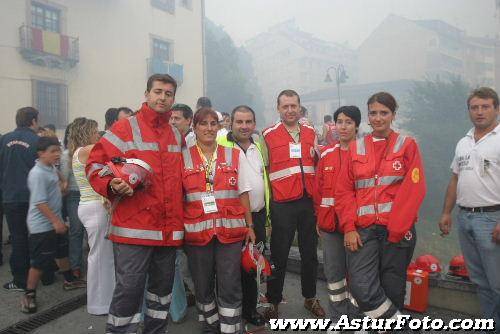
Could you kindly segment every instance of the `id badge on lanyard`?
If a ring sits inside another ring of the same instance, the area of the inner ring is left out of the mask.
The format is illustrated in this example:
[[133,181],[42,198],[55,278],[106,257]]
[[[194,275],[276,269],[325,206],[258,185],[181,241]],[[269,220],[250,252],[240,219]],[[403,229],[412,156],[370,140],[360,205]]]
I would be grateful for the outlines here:
[[206,193],[201,197],[204,213],[206,214],[218,212],[218,210],[214,194],[212,193]]
[[289,146],[289,152],[290,158],[302,158],[301,151],[301,144],[299,143],[290,143]]

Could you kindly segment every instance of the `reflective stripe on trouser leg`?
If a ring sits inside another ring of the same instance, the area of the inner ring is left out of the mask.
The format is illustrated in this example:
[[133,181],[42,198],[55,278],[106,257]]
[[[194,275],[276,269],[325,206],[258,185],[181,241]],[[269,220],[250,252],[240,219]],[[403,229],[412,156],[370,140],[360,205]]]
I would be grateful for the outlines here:
[[151,261],[149,266],[146,296],[146,305],[144,317],[144,333],[161,334],[165,333],[167,325],[167,318],[172,298],[172,289],[174,280],[176,252],[176,247],[154,247]]
[[323,268],[327,282],[328,296],[328,317],[334,322],[338,322],[341,316],[345,314],[351,318],[357,315],[357,310],[350,305],[349,297],[350,297],[347,287],[346,274],[346,266],[345,251],[342,234],[337,232],[321,232],[324,264]]
[[106,333],[136,333],[140,319],[140,313],[143,297],[146,278],[147,267],[150,261],[152,254],[152,247],[113,243],[113,248],[115,268],[116,285],[110,307],[106,328]]
[[229,244],[222,244],[216,240],[215,245],[216,271],[217,287],[218,309],[220,321],[220,329],[221,333],[226,334],[241,333],[241,326],[242,318],[241,314],[242,306],[241,267],[241,252],[242,242],[237,242]]
[[346,251],[350,278],[349,283],[350,291],[357,302],[361,311],[367,316],[373,318],[390,318],[397,312],[397,308],[392,304],[382,286],[381,282],[380,263],[382,255],[382,248],[380,244],[386,241],[377,237],[384,232],[380,230],[381,227],[374,225],[368,227],[357,229],[364,244],[358,251],[354,252]]
[[193,280],[195,293],[197,304],[197,308],[199,312],[199,320],[202,324],[202,332],[207,333],[216,333],[220,331],[220,327],[218,310],[215,298],[215,260],[214,251],[215,237],[207,245],[199,246],[185,245],[189,267]]

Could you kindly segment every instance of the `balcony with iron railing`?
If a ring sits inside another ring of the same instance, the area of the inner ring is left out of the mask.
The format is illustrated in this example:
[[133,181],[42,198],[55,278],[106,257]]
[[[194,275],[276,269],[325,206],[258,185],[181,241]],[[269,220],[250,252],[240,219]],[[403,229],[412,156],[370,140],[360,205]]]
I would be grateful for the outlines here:
[[19,27],[20,41],[20,52],[24,59],[36,65],[54,68],[70,68],[75,66],[79,61],[79,42],[78,38],[68,36],[55,32],[43,30],[42,29],[26,25]]
[[149,58],[147,60],[148,76],[155,74],[168,74],[172,76],[177,82],[179,86],[183,83],[183,65],[168,61],[163,60],[158,58]]

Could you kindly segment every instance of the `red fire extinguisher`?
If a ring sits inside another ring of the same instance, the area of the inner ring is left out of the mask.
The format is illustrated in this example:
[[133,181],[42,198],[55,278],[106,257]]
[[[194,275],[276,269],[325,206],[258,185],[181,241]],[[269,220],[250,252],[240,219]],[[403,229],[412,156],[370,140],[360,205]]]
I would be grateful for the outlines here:
[[415,269],[409,268],[407,272],[406,291],[404,306],[406,309],[422,313],[425,312],[428,306],[429,288],[429,273],[420,269]]

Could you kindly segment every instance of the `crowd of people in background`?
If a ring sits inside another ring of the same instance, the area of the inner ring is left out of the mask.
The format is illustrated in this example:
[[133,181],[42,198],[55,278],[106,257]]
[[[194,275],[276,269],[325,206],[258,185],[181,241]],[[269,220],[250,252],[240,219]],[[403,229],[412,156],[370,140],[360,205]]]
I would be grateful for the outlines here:
[[[100,132],[98,121],[78,116],[66,127],[62,141],[54,125],[39,126],[40,113],[30,106],[16,111],[16,129],[0,138],[0,165],[1,205],[0,220],[5,214],[11,247],[9,263],[13,279],[2,286],[8,291],[22,291],[21,312],[37,312],[36,290],[40,280],[44,285],[54,284],[56,270],[62,274],[64,290],[87,288],[87,313],[108,316],[106,333],[135,333],[143,322],[143,333],[165,333],[168,314],[176,322],[184,320],[188,306],[196,305],[203,333],[242,333],[244,322],[259,326],[280,315],[289,251],[296,235],[301,258],[301,285],[305,308],[315,317],[329,317],[335,324],[343,314],[352,318],[395,319],[403,311],[407,271],[417,240],[415,226],[426,191],[424,165],[416,140],[391,128],[399,105],[390,93],[378,92],[367,98],[368,120],[372,133],[359,135],[362,113],[357,106],[342,106],[331,115],[326,115],[320,133],[313,128],[295,90],[283,90],[276,98],[278,121],[259,133],[254,109],[247,105],[236,106],[231,112],[217,112],[208,97],[199,97],[194,110],[187,104],[174,102],[178,83],[168,75],[154,75],[148,79],[143,105],[136,112],[127,107],[108,108],[103,115],[104,127]],[[453,206],[459,206],[458,225],[460,241],[472,282],[478,284],[478,294],[484,317],[500,322],[500,179],[499,100],[496,91],[484,87],[474,90],[466,101],[473,127],[458,144],[439,228],[445,236],[451,231]],[[262,243],[262,250],[274,266],[265,297],[259,296],[256,274],[241,268],[242,248]],[[316,292],[318,264],[317,246],[321,238],[329,307],[325,313]],[[263,314],[256,310],[262,299],[268,304]],[[4,262],[0,247],[0,265]]]

